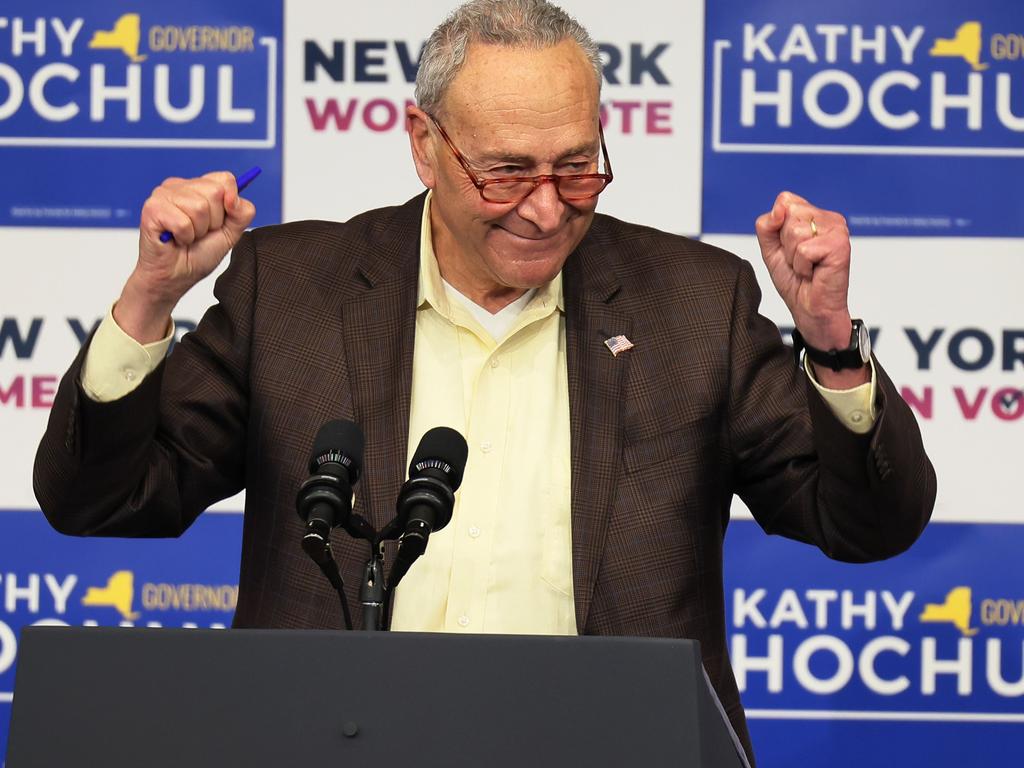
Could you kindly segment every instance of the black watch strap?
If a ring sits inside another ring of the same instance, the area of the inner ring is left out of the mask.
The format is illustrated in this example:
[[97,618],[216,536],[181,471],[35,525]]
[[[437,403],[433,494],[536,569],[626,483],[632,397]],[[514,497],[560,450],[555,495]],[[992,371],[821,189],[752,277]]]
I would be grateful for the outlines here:
[[792,331],[793,348],[797,365],[800,365],[802,352],[815,363],[836,372],[844,370],[854,370],[862,368],[870,356],[870,349],[864,349],[861,343],[863,322],[856,318],[852,323],[850,343],[847,348],[840,350],[834,348],[826,351],[815,348],[807,344],[797,328]]

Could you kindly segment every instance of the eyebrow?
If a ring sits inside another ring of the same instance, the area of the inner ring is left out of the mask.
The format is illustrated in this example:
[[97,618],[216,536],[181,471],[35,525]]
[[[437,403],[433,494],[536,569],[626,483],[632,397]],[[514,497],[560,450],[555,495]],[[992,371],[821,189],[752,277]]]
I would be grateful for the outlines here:
[[[497,152],[485,152],[471,159],[474,164],[489,164],[495,162],[504,162],[530,166],[538,164],[537,159],[527,155]],[[589,155],[596,154],[599,150],[599,143],[585,143],[572,148],[557,158],[556,162],[575,155]]]

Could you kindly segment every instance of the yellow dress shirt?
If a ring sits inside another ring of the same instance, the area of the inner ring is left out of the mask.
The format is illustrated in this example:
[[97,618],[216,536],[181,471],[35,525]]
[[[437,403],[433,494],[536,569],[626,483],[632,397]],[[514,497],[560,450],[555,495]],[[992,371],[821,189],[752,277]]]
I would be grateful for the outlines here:
[[[408,453],[410,458],[424,432],[435,426],[450,426],[466,436],[470,454],[451,523],[432,536],[425,555],[413,565],[395,594],[391,627],[396,630],[552,634],[576,634],[571,557],[570,441],[564,305],[560,275],[534,293],[502,339],[494,339],[459,299],[450,296],[439,272],[432,244],[429,193],[423,211]],[[92,341],[83,368],[82,387],[90,399],[112,401],[131,392],[162,360],[174,332],[157,343],[141,346],[119,328],[109,311]],[[820,387],[808,366],[809,377],[837,417],[853,432],[869,432],[876,417],[874,364],[870,383],[842,392]]]
[[427,198],[423,213],[409,438],[410,457],[424,432],[435,426],[451,426],[466,437],[470,454],[450,525],[431,536],[425,555],[413,565],[395,594],[391,628],[409,630],[550,634],[575,634],[570,531],[570,438],[565,323],[560,275],[534,293],[503,338],[495,340],[466,307],[445,290],[433,250]]

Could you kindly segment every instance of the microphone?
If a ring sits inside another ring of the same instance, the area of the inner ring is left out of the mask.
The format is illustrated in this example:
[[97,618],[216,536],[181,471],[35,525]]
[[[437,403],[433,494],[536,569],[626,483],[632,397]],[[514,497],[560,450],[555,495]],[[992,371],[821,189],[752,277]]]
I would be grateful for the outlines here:
[[424,553],[430,533],[443,529],[451,520],[455,500],[454,493],[461,484],[468,455],[468,445],[460,433],[448,427],[436,427],[424,434],[410,463],[408,480],[401,489],[397,504],[396,527],[402,531],[399,541],[399,558],[408,559],[410,563]]
[[351,510],[352,488],[361,475],[364,441],[364,437],[358,425],[348,420],[334,420],[323,425],[316,435],[309,464],[310,477],[301,485],[297,499],[297,510],[301,519],[306,522],[306,532],[302,541],[303,548],[319,565],[330,558],[330,532],[334,527],[343,526],[354,536],[362,537],[361,518],[353,525]]

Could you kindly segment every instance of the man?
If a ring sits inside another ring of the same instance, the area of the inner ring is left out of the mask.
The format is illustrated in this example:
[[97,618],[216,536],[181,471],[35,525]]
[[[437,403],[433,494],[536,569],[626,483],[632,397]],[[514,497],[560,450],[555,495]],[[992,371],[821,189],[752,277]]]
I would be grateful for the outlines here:
[[[429,195],[343,223],[305,222],[242,233],[255,214],[228,174],[164,181],[142,209],[139,262],[111,313],[62,381],[36,463],[36,495],[55,528],[78,535],[178,535],[210,502],[247,489],[237,626],[338,627],[336,602],[298,545],[302,528],[292,509],[314,433],[328,418],[352,417],[366,433],[365,471],[357,490],[357,509],[379,528],[390,519],[409,451],[428,427],[448,424],[465,434],[472,449],[454,518],[410,572],[396,596],[392,628],[459,631],[620,634],[698,638],[709,675],[749,755],[750,745],[725,645],[722,546],[732,495],[739,492],[765,530],[814,543],[832,557],[857,561],[889,556],[909,547],[929,517],[936,487],[913,417],[880,367],[858,356],[847,302],[850,244],[843,219],[787,192],[755,223],[764,258],[807,346],[837,365],[796,368],[775,327],[756,313],[759,295],[750,265],[712,247],[594,214],[598,195],[610,175],[598,115],[600,68],[596,47],[578,24],[540,0],[474,0],[435,31],[425,49],[408,118],[413,160]],[[163,363],[171,313],[178,299],[234,247],[230,267],[215,287],[218,303]],[[340,535],[334,540],[347,584],[357,584],[364,548]]]

